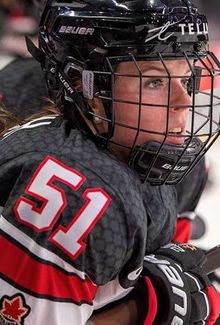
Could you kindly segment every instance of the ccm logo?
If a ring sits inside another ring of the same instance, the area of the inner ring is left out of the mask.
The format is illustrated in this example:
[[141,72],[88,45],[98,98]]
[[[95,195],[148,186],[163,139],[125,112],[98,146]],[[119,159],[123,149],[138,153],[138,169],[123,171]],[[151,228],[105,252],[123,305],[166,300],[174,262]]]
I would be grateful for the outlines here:
[[66,34],[70,34],[87,35],[91,35],[91,37],[94,33],[94,28],[79,27],[73,26],[64,26],[64,25],[60,27],[59,32],[59,33]]

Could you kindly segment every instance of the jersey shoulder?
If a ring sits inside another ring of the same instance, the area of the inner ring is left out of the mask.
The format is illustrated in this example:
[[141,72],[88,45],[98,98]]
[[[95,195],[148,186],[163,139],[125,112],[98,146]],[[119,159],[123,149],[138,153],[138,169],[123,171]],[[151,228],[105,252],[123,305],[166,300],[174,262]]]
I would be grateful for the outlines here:
[[[11,130],[0,142],[0,148],[4,153],[0,160],[0,190],[4,198],[4,209],[3,216],[13,231],[19,243],[23,246],[23,238],[24,234],[31,247],[31,243],[46,250],[49,256],[54,254],[66,263],[87,274],[95,283],[102,284],[115,277],[126,261],[128,270],[137,267],[144,257],[147,220],[138,181],[132,171],[109,155],[98,148],[93,142],[82,135],[79,131],[71,129],[66,121],[49,117],[45,119],[39,119],[25,125],[21,128]],[[135,249],[136,257],[132,258]]]

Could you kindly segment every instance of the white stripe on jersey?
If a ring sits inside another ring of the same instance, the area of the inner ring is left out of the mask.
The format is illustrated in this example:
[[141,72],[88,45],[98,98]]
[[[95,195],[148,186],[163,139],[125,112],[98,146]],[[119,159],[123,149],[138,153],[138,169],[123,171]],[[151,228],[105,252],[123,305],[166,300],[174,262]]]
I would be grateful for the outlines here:
[[73,273],[80,277],[83,281],[86,277],[85,273],[78,270],[68,263],[52,252],[41,246],[37,244],[34,240],[24,233],[10,223],[1,215],[0,220],[0,229],[8,235],[10,236],[18,242],[24,247],[37,257],[45,261],[47,261],[52,263],[58,266],[67,272]]
[[79,306],[72,303],[51,301],[46,299],[41,298],[37,298],[23,292],[15,288],[8,283],[2,279],[0,279],[0,286],[1,288],[0,299],[6,295],[9,300],[13,296],[17,294],[21,294],[25,298],[25,302],[31,309],[30,313],[24,320],[24,324],[37,325],[84,325],[90,317],[93,311],[93,306],[87,304],[83,304]]
[[127,289],[124,288],[120,285],[118,277],[113,280],[102,286],[99,286],[95,297],[94,304],[94,310],[99,309],[106,305],[110,303],[118,300],[124,297],[130,292],[134,289],[131,287]]
[[[4,232],[9,236],[10,236],[31,252],[33,254],[44,261],[50,262],[53,264],[58,266],[67,272],[73,273],[80,277],[82,280],[86,280],[86,274],[78,270],[71,265],[64,261],[58,256],[52,252],[41,246],[37,244],[34,240],[14,226],[10,223],[1,215],[0,218],[0,229]],[[97,309],[102,307],[107,304],[115,300],[117,300],[123,297],[130,292],[133,288],[124,289],[120,284],[118,278],[117,278],[109,282],[105,285],[99,287],[96,296],[94,304]]]
[[29,129],[44,125],[49,125],[52,121],[54,119],[59,115],[54,116],[54,115],[52,116],[46,116],[38,118],[21,125],[17,125],[9,129],[3,136],[1,140],[2,141],[8,137],[9,136],[13,134],[18,131],[19,131],[23,129]]
[[[18,293],[22,293],[26,299],[26,303],[33,309],[27,319],[28,324],[40,325],[44,324],[51,325],[67,325],[71,324],[84,325],[91,315],[94,309],[99,309],[108,304],[124,297],[134,288],[132,287],[125,289],[120,284],[117,276],[115,279],[97,288],[97,292],[92,306],[87,304],[83,304],[79,306],[73,303],[52,301],[48,299],[34,297],[15,288],[9,283],[0,279],[1,290],[0,299],[5,295],[10,296],[10,297]],[[81,272],[50,251],[34,242],[30,237],[22,232],[10,223],[1,215],[0,220],[0,229],[18,242],[36,256],[44,261],[48,261],[58,266],[67,272],[73,273],[77,275],[82,279],[85,279],[85,273]]]
[[22,291],[15,288],[10,284],[4,280],[0,278],[0,286],[1,288],[0,299],[4,296],[11,297],[17,294],[21,294],[25,297],[25,302],[31,309],[30,313],[25,319],[24,323],[38,325],[46,324],[49,325],[85,325],[87,321],[92,314],[94,309],[98,309],[111,302],[116,301],[124,296],[130,292],[132,288],[127,289],[123,289],[119,284],[118,280],[114,280],[110,282],[104,286],[99,288],[94,302],[94,306],[86,304],[78,305],[73,303],[52,301],[44,298],[40,298],[34,297]]

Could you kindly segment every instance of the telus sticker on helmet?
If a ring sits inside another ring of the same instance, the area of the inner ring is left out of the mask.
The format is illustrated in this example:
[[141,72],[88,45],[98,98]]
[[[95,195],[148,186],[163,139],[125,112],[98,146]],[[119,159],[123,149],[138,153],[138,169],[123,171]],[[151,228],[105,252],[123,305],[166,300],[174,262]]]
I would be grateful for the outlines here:
[[194,34],[201,35],[207,35],[208,33],[208,24],[206,23],[198,24],[200,23],[193,24],[195,23],[180,23],[176,22],[172,23],[173,22],[168,21],[165,25],[152,29],[148,31],[148,34],[156,32],[156,34],[146,38],[145,43],[146,43],[156,38],[157,38],[162,41],[164,41],[171,37],[173,34],[174,36],[174,31],[169,34],[165,36],[162,35],[166,32],[169,32],[170,27],[175,25],[179,27],[182,35],[184,35],[188,33],[190,35],[196,35]]

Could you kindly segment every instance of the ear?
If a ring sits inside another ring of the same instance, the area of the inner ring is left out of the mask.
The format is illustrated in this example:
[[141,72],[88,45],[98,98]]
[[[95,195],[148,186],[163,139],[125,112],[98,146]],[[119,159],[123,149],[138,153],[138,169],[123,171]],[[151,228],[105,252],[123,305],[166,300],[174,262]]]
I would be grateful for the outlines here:
[[106,130],[107,125],[105,120],[104,120],[106,117],[105,110],[101,99],[99,98],[94,98],[93,100],[89,100],[89,104],[93,111],[94,115],[92,123],[96,126],[99,132],[105,132]]

